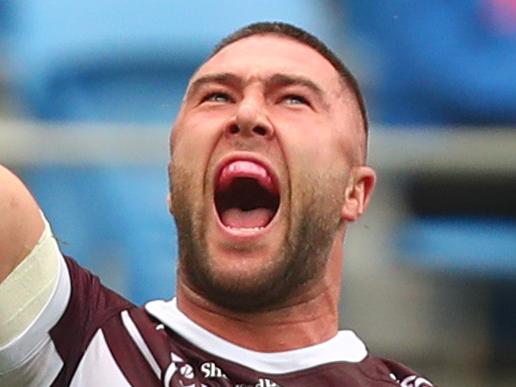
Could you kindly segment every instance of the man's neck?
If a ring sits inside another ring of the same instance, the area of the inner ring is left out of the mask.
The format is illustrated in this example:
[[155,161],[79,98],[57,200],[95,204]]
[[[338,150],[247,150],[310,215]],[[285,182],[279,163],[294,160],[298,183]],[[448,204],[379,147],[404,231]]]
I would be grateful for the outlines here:
[[180,281],[177,291],[178,308],[186,315],[195,322],[219,337],[245,348],[262,352],[275,352],[291,350],[318,344],[328,340],[336,335],[338,328],[338,288],[335,288],[335,284],[305,297],[284,307],[265,312],[253,313],[235,313],[222,308],[207,300]]

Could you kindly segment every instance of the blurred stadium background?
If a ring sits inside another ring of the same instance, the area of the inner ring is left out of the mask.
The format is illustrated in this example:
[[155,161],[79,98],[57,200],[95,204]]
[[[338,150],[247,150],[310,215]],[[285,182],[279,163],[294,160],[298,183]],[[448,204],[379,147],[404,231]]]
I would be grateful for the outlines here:
[[279,20],[294,23],[318,35],[342,56],[362,84],[371,116],[370,163],[379,173],[379,185],[367,216],[351,228],[347,243],[342,304],[342,325],[360,332],[372,351],[395,358],[429,375],[439,386],[516,386],[516,201],[516,2],[512,0],[437,0],[430,2],[406,0],[333,0],[177,1],[79,0],[5,0],[0,3],[0,162],[17,171],[31,188],[52,224],[64,250],[102,277],[105,282],[139,304],[156,297],[169,298],[174,293],[175,229],[166,209],[168,134],[188,79],[219,39],[246,23],[263,20]]

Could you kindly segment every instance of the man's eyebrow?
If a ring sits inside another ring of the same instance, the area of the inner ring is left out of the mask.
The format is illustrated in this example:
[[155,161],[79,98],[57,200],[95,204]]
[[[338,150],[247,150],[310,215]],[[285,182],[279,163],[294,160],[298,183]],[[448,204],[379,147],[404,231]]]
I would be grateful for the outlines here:
[[241,78],[231,73],[211,73],[213,74],[208,74],[201,76],[193,81],[191,83],[188,89],[187,96],[191,95],[197,92],[199,88],[200,88],[204,85],[211,83],[216,83],[230,85],[238,85],[242,82]]
[[[266,88],[272,88],[282,86],[296,86],[296,85],[305,87],[312,91],[322,102],[325,106],[329,106],[326,94],[322,88],[313,81],[306,77],[298,75],[285,74],[281,73],[277,73],[272,75],[266,79],[265,84]],[[187,92],[186,97],[193,95],[203,86],[210,83],[216,83],[225,85],[238,86],[242,85],[243,81],[242,78],[232,73],[223,72],[219,73],[213,73],[200,76],[191,82]]]

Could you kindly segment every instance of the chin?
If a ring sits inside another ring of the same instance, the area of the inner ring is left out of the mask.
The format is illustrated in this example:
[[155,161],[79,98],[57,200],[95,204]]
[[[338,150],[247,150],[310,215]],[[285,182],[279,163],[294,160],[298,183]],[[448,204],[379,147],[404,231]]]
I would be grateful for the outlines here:
[[[189,250],[187,254],[181,257],[182,265],[181,275],[185,277],[190,286],[204,298],[221,307],[238,312],[250,312],[267,309],[282,302],[286,293],[283,278],[291,265],[287,261],[287,257],[281,253],[279,249],[264,246],[256,247],[247,245],[243,247],[227,246],[218,242],[218,246],[212,246],[204,241],[194,248]],[[195,252],[200,248],[200,253]]]

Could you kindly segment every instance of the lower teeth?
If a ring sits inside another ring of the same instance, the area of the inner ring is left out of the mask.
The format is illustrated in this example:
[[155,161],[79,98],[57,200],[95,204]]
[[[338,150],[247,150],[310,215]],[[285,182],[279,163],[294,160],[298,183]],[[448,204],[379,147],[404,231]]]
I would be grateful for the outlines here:
[[228,229],[239,230],[250,230],[257,231],[262,230],[266,227],[252,227],[248,228],[242,227],[235,227],[227,226]]

